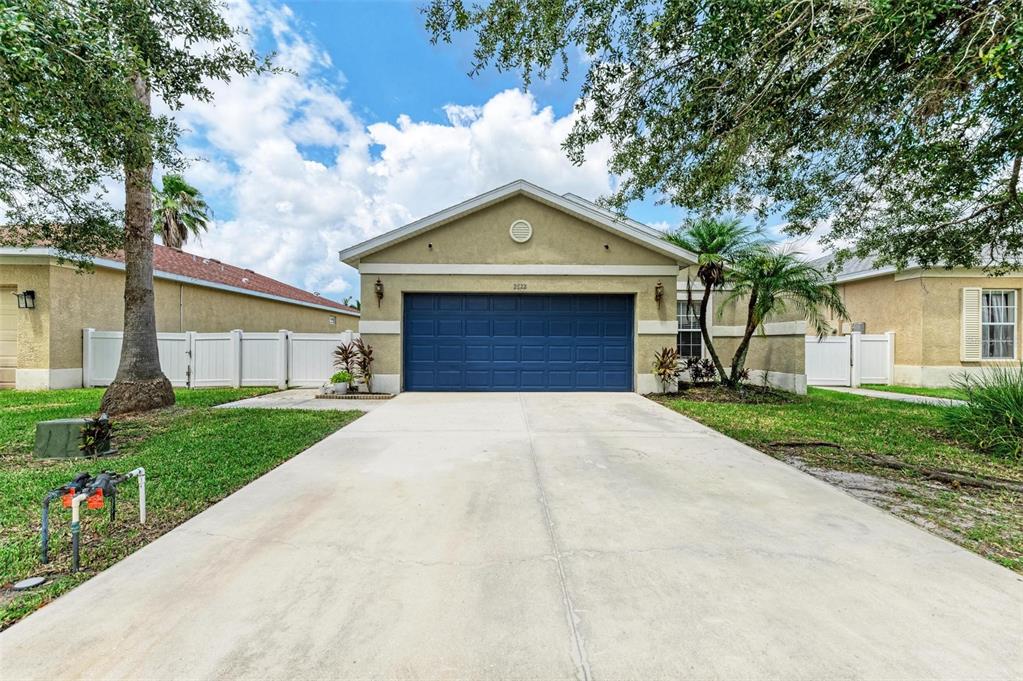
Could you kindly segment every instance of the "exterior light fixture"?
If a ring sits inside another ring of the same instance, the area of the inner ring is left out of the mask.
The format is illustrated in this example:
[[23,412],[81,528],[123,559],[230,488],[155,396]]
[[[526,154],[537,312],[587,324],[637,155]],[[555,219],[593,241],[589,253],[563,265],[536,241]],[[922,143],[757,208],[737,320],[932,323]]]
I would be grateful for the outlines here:
[[374,285],[374,292],[378,303],[379,308],[382,300],[384,296],[384,286],[381,280],[378,278]]
[[35,294],[34,290],[26,290],[22,292],[15,292],[14,294],[17,298],[17,305],[19,309],[35,309]]
[[658,281],[655,287],[654,294],[656,303],[660,303],[664,295],[664,287],[661,281]]

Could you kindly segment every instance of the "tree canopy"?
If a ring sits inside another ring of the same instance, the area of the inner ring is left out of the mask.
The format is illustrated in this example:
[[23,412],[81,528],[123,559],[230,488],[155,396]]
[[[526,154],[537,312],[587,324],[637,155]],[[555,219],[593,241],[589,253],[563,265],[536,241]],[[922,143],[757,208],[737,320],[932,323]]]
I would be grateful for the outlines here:
[[153,95],[175,110],[187,99],[210,100],[210,82],[267,68],[267,63],[244,46],[241,33],[223,18],[220,4],[212,0],[15,0],[0,6],[0,217],[6,226],[0,229],[0,245],[49,244],[82,263],[86,256],[121,248],[123,212],[102,200],[104,180],[124,178],[124,167],[140,167],[154,160],[170,170],[183,165],[176,143],[179,131],[170,116],[152,116],[133,91],[133,79],[141,77]]
[[518,72],[526,85],[555,71],[563,77],[577,60],[586,70],[574,128],[563,145],[571,159],[580,163],[589,145],[604,138],[613,146],[610,168],[621,180],[609,203],[620,207],[653,191],[674,204],[697,213],[753,213],[763,220],[780,213],[794,235],[826,227],[824,242],[903,266],[912,261],[926,265],[1019,267],[1023,258],[1023,199],[1019,182],[1023,157],[1023,2],[1013,0],[485,0],[471,6],[462,0],[432,0],[423,12],[434,41],[450,41],[457,31],[475,33],[473,75],[490,66]]

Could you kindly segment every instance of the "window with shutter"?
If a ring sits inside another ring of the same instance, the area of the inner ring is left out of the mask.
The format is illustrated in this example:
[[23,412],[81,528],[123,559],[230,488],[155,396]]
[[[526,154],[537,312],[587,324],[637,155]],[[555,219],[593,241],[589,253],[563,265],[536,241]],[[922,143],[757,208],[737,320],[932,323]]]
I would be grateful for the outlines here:
[[981,309],[982,289],[978,287],[964,287],[962,291],[962,306],[961,357],[962,361],[978,361],[982,360],[981,323]]

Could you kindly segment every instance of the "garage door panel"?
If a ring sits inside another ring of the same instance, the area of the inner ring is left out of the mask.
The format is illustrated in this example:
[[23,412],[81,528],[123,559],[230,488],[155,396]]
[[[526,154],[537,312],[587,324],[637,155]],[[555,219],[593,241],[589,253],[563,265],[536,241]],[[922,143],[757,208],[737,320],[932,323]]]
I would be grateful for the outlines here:
[[490,309],[491,298],[487,296],[472,296],[465,299],[465,309],[468,311],[485,311]]
[[488,338],[493,335],[491,320],[481,319],[467,319],[465,328],[467,337],[477,337]]
[[436,352],[436,362],[451,362],[464,363],[465,359],[464,346],[457,344],[452,344],[448,345],[438,345]]
[[625,295],[406,294],[404,326],[405,390],[566,390],[631,390],[633,377],[633,299]]
[[465,334],[465,328],[464,321],[460,319],[441,319],[436,321],[436,336],[441,337],[451,337],[462,338]]
[[621,338],[623,339],[631,335],[631,326],[623,322],[605,322],[603,328],[603,336],[606,338]]

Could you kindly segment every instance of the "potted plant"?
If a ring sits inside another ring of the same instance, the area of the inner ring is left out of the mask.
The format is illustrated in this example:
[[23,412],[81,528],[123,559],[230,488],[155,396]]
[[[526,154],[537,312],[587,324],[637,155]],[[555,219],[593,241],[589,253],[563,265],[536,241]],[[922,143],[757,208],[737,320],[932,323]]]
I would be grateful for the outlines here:
[[332,375],[327,386],[329,394],[336,394],[343,395],[347,393],[352,380],[351,374],[347,370],[342,370]]

